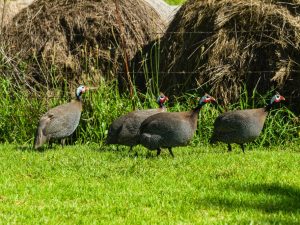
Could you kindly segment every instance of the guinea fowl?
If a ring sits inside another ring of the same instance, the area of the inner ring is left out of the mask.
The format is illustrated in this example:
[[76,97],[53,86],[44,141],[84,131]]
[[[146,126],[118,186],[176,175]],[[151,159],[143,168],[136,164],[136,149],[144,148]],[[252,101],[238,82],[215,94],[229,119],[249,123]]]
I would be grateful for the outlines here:
[[140,144],[141,144],[150,150],[157,150],[157,157],[161,152],[161,148],[168,148],[170,154],[174,157],[174,155],[172,151],[172,147],[181,146],[185,146],[192,138],[197,128],[197,123],[199,112],[203,105],[210,102],[215,102],[214,98],[206,94],[200,99],[198,106],[191,111],[183,112],[165,112],[153,115],[147,118],[142,124],[140,128]]
[[39,121],[36,133],[34,144],[34,148],[36,149],[42,146],[45,142],[50,142],[54,139],[62,139],[62,145],[64,145],[64,139],[72,134],[78,126],[81,115],[82,107],[82,102],[81,95],[87,91],[89,88],[82,85],[77,88],[76,93],[76,99],[68,103],[55,107],[51,109],[42,116]]
[[217,117],[214,124],[214,130],[210,142],[213,143],[220,141],[228,144],[228,151],[232,150],[230,143],[236,143],[240,145],[244,153],[244,143],[250,142],[256,139],[260,134],[263,128],[268,113],[273,106],[281,101],[286,99],[282,96],[277,94],[271,98],[270,104],[262,108],[241,110],[226,112]]
[[162,112],[166,111],[164,104],[168,99],[168,97],[161,93],[157,100],[159,107],[158,109],[138,110],[134,111],[122,116],[117,119],[110,125],[106,142],[106,144],[119,144],[123,145],[130,146],[130,150],[132,150],[133,146],[137,145],[138,141],[139,129],[142,122],[147,118],[152,115]]

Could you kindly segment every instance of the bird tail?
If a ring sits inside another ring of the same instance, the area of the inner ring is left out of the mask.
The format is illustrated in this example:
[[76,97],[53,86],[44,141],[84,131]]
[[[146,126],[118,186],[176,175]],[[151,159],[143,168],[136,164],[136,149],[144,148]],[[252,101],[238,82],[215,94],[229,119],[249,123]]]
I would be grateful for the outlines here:
[[109,137],[108,136],[105,140],[105,144],[107,145],[112,144],[114,144],[111,138]]
[[217,140],[215,136],[214,135],[210,138],[209,143],[212,144],[213,144],[217,142]]
[[34,149],[38,149],[40,147],[46,142],[48,138],[45,136],[43,131],[45,127],[44,128],[43,124],[39,123],[36,133],[34,141],[34,145],[33,147]]
[[141,144],[145,147],[151,150],[156,150],[159,146],[159,141],[160,137],[157,135],[153,135],[146,133],[144,133],[140,135],[139,144]]
[[118,142],[117,138],[114,134],[110,133],[108,133],[107,138],[106,136],[105,143],[106,145],[113,144],[118,144]]

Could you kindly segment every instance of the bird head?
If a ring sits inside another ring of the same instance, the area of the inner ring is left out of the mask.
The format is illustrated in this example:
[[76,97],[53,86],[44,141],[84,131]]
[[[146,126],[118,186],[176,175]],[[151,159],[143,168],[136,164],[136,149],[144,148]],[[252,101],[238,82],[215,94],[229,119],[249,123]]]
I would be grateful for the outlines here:
[[200,98],[199,102],[199,106],[202,106],[206,104],[207,103],[213,102],[216,103],[215,97],[214,99],[212,96],[211,96],[207,94],[204,95],[204,96]]
[[162,93],[161,92],[157,99],[157,102],[161,108],[163,106],[165,102],[169,100],[167,96],[166,96]]
[[89,88],[83,85],[80,85],[76,90],[76,96],[78,99],[81,95],[87,91],[88,91]]
[[274,95],[271,99],[270,104],[273,105],[274,103],[278,103],[282,101],[285,101],[285,98],[278,93],[275,94],[277,95]]

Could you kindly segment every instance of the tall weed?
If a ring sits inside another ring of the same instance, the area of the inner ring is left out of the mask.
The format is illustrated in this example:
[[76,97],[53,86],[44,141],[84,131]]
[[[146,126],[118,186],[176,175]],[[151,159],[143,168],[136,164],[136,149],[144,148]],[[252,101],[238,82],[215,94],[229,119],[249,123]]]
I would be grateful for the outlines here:
[[[32,143],[39,117],[46,111],[57,105],[70,101],[70,96],[61,94],[62,91],[58,88],[51,93],[58,93],[53,97],[46,97],[47,93],[43,96],[34,95],[24,87],[15,87],[10,80],[1,78],[0,85],[2,92],[0,113],[1,117],[0,124],[0,142],[27,143]],[[109,126],[114,119],[128,112],[132,111],[132,102],[128,94],[120,94],[118,88],[117,82],[107,83],[103,82],[96,91],[90,91],[83,96],[84,102],[84,108],[80,124],[73,137],[70,142],[90,143],[94,142],[102,144],[106,137]],[[284,106],[280,108],[272,110],[267,118],[265,126],[261,135],[253,144],[259,146],[264,146],[281,144],[288,141],[293,141],[299,138],[300,124],[298,118]],[[223,107],[219,105],[208,104],[203,107],[199,115],[198,128],[194,138],[191,144],[197,146],[204,144],[208,144],[212,133],[214,120],[221,113],[225,111],[239,109],[252,108],[266,105],[271,96],[271,92],[268,96],[260,96],[256,94],[250,99],[242,97],[239,103],[234,104]],[[202,96],[196,94],[193,95],[187,94],[172,100],[168,107],[168,111],[186,111],[194,108],[197,104],[197,98]],[[135,103],[138,109],[157,108],[155,100],[158,93],[152,94],[153,93],[139,94],[137,91],[135,95]]]

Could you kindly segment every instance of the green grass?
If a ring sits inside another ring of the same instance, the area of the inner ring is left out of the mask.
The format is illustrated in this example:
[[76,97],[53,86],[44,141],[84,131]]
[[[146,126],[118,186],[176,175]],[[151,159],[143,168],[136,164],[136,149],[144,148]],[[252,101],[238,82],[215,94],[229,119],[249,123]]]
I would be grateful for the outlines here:
[[37,152],[13,145],[0,145],[0,172],[0,221],[4,224],[300,224],[300,174],[299,167],[300,155],[299,144],[295,143],[290,145],[256,149],[250,146],[244,155],[235,145],[232,153],[225,152],[226,145],[178,148],[174,149],[175,159],[170,158],[168,152],[164,152],[160,158],[153,157],[146,150],[137,148],[139,152],[139,157],[135,158],[124,149],[116,151],[114,147],[102,148],[97,145],[81,146],[69,146],[63,149],[56,145],[54,149],[43,152]]
[[182,4],[187,0],[166,0],[164,1],[171,5],[178,5]]
[[[16,87],[12,81],[0,78],[0,87],[2,91],[2,95],[0,99],[0,105],[5,106],[0,109],[1,120],[0,121],[0,143],[32,143],[38,122],[40,117],[51,108],[70,101],[73,97],[73,93],[67,94],[69,91],[62,92],[62,90],[58,88],[51,90],[51,96],[46,95],[48,92],[37,95],[27,90],[23,87]],[[118,85],[116,81],[110,82],[102,82],[98,89],[87,93],[83,96],[84,104],[84,108],[79,125],[74,134],[69,140],[73,143],[103,143],[107,135],[109,126],[115,119],[124,114],[133,110],[133,104],[128,93],[120,93],[118,89]],[[287,108],[282,105],[271,112],[267,119],[264,130],[255,143],[259,146],[274,145],[281,144],[299,139],[300,123],[299,119]],[[196,146],[203,143],[208,143],[212,133],[214,120],[221,113],[226,111],[221,105],[215,106],[210,104],[203,107],[198,120],[199,127],[191,145]],[[267,104],[272,95],[271,90],[268,95],[264,96],[254,93],[250,99],[245,91],[241,96],[241,100],[234,104],[226,105],[226,110],[230,110],[261,107]],[[169,111],[186,111],[195,107],[197,103],[197,97],[202,97],[201,93],[187,93],[182,96],[169,96],[171,101],[166,103]],[[137,109],[148,109],[157,107],[156,99],[159,92],[154,88],[149,90],[144,94],[136,92],[134,96],[134,104]]]

